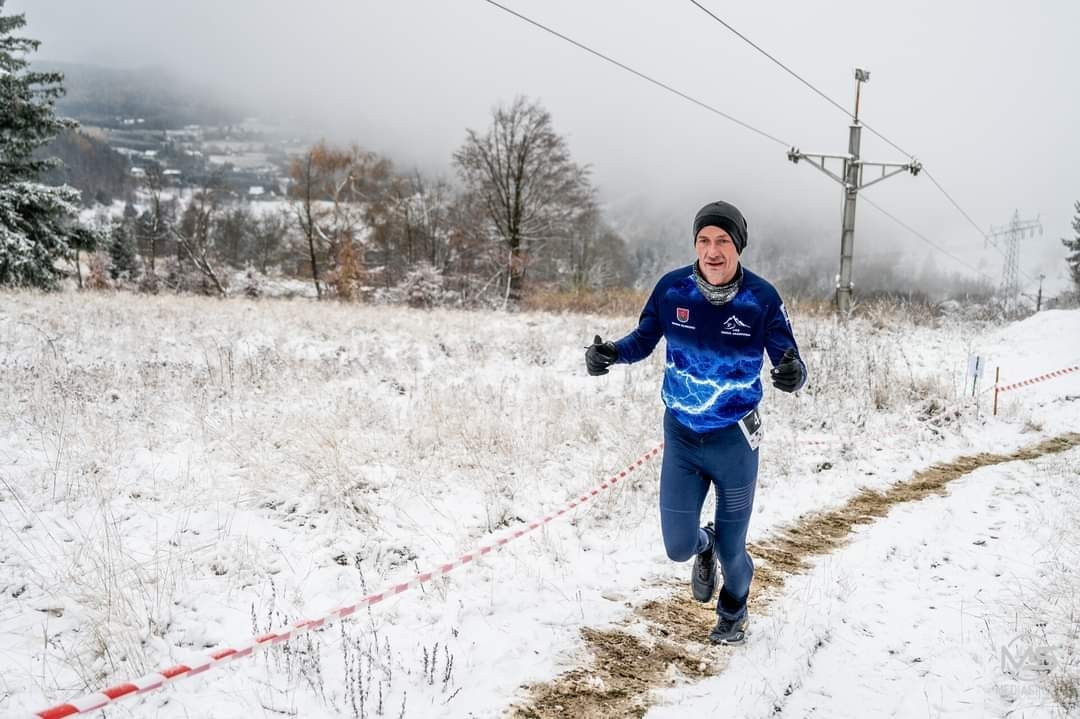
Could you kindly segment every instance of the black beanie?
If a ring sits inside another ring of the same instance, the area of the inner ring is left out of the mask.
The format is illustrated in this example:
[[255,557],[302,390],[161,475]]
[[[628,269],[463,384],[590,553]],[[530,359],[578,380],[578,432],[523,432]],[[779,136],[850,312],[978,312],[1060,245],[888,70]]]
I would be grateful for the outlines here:
[[723,201],[708,203],[695,216],[693,227],[693,238],[695,242],[698,234],[703,227],[712,225],[723,229],[731,238],[739,255],[747,245],[747,222],[741,213],[735,206]]

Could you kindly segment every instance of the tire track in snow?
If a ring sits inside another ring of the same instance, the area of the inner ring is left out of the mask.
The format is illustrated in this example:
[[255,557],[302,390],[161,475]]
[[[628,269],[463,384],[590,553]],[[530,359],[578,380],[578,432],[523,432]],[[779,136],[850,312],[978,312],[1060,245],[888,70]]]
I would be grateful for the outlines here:
[[[638,606],[620,626],[612,629],[582,628],[581,634],[585,647],[583,662],[548,682],[526,685],[527,699],[510,707],[507,714],[514,719],[641,717],[648,711],[650,690],[714,675],[724,670],[728,656],[738,648],[714,647],[703,641],[716,619],[713,607],[692,601],[684,583],[673,584],[670,596]],[[893,506],[944,493],[949,483],[979,468],[1014,461],[1029,460],[1080,446],[1080,433],[1066,433],[1007,454],[983,453],[962,456],[950,462],[936,464],[913,475],[911,479],[882,490],[863,490],[836,509],[807,515],[793,526],[779,529],[761,542],[747,545],[757,564],[750,602],[751,611],[763,615],[791,575],[809,570],[809,558],[827,554],[843,545],[856,526],[869,524],[886,515]]]

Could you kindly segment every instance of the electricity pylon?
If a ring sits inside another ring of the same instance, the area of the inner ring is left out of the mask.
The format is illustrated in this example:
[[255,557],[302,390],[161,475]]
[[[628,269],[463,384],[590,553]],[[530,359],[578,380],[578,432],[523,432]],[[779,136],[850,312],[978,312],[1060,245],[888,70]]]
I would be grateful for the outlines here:
[[[812,160],[811,165],[842,185],[844,194],[842,224],[840,269],[836,289],[836,301],[839,311],[846,316],[851,307],[855,213],[857,194],[862,189],[905,171],[917,176],[922,167],[914,158],[909,164],[868,162],[860,158],[861,126],[858,119],[861,84],[869,81],[869,71],[855,68],[856,87],[855,110],[849,130],[849,146],[847,155],[836,155],[804,153],[793,146],[787,153],[788,159],[797,164],[801,160]],[[880,168],[882,175],[864,182],[863,172],[866,167]],[[842,172],[838,175],[826,167],[826,160],[839,160],[842,164]]]
[[1042,226],[1038,216],[1033,220],[1020,220],[1018,210],[1016,210],[1009,225],[998,227],[992,227],[987,236],[987,241],[1001,249],[996,240],[1004,238],[1005,247],[1003,251],[1005,258],[1003,265],[1000,289],[1004,312],[1008,314],[1016,309],[1019,293],[1019,242],[1026,235],[1033,237],[1037,228],[1042,235]]

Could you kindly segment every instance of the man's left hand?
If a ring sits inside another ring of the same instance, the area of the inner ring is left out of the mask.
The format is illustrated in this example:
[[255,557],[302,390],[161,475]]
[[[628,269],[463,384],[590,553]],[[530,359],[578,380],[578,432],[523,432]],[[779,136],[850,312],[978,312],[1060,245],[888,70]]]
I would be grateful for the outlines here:
[[794,347],[787,349],[779,364],[771,370],[771,377],[774,387],[785,392],[792,392],[801,386],[805,378],[805,369],[796,352]]

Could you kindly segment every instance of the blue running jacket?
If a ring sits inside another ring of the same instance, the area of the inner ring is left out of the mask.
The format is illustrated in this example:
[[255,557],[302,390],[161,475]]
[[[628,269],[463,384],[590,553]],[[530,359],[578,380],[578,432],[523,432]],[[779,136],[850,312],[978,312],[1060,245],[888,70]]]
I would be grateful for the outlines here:
[[657,283],[640,316],[638,328],[615,343],[619,363],[632,363],[647,358],[662,337],[667,339],[666,367],[661,394],[664,404],[681,424],[696,432],[706,432],[733,424],[757,406],[762,396],[761,373],[765,351],[774,365],[778,364],[786,350],[797,346],[786,310],[778,293],[768,281],[744,268],[741,289],[730,302],[719,306],[711,304],[699,290],[693,276],[693,266],[689,265],[668,273]]

